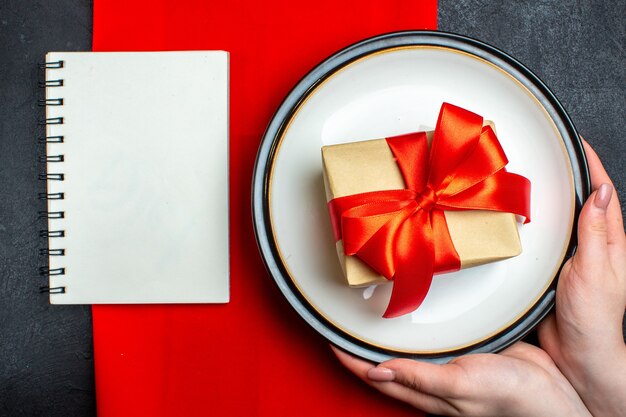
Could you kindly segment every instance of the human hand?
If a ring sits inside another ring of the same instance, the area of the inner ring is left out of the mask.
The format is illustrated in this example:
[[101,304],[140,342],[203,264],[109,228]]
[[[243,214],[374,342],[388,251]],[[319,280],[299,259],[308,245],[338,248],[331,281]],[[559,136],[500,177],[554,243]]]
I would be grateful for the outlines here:
[[536,416],[591,416],[577,394],[546,353],[540,349],[521,341],[498,354],[476,354],[459,357],[447,364],[441,365],[415,361],[407,359],[395,359],[384,362],[378,366],[350,355],[333,347],[334,352],[343,365],[367,383],[385,394],[410,404],[425,412],[453,416],[496,416],[501,417]]
[[619,201],[609,178],[598,157],[585,141],[584,145],[590,169],[593,192],[582,209],[578,224],[578,248],[576,253],[564,266],[561,272],[557,289],[555,313],[548,317],[539,328],[540,343],[577,391],[594,416],[626,416],[626,348],[623,337],[622,322],[626,304],[626,240]]

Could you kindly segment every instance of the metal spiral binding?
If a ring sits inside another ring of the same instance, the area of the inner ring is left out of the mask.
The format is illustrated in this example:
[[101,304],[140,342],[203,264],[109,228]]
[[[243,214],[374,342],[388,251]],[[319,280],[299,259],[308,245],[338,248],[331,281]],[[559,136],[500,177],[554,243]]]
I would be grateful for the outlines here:
[[63,294],[67,291],[65,286],[53,287],[45,286],[41,286],[39,287],[39,291],[40,293],[59,294]]
[[43,200],[63,200],[64,198],[64,193],[39,193],[39,195],[38,199]]
[[[65,219],[65,211],[54,211],[44,210],[38,212],[38,219],[45,220],[51,228],[53,223],[49,220]],[[47,182],[52,181],[65,181],[65,174],[60,172],[48,173],[45,166],[38,176],[38,180]],[[47,133],[37,138],[37,142],[43,145],[64,143],[65,139],[64,135],[49,135]],[[39,249],[39,255],[46,258],[64,256],[67,251],[63,248],[52,248],[46,247]],[[65,275],[65,267],[52,268],[48,266],[41,266],[38,275],[48,277]],[[65,238],[65,230],[57,230],[41,229],[39,233],[40,238],[48,240],[54,238]],[[47,97],[38,100],[38,106],[43,107],[64,106],[64,98],[58,97],[51,98]],[[48,155],[38,156],[38,161],[43,164],[58,163],[64,162],[64,154]],[[66,65],[62,59],[57,61],[40,63],[39,68],[44,71],[62,69]],[[62,192],[43,192],[38,195],[39,200],[63,200],[66,195]],[[57,286],[51,287],[47,285],[39,287],[39,293],[62,294],[66,293],[66,286]],[[48,79],[39,83],[40,88],[64,87],[64,80],[60,78]],[[58,125],[64,125],[64,117],[47,117],[38,122],[39,126]]]
[[38,84],[40,88],[53,87],[62,87],[64,84],[64,80],[60,79],[56,79],[58,80],[47,80]]
[[39,99],[38,101],[38,105],[42,107],[45,106],[59,106],[63,105],[63,101],[65,101],[61,98],[52,98],[50,99]]
[[38,177],[39,180],[46,181],[54,180],[55,181],[64,181],[65,176],[61,173],[40,173]]
[[65,254],[65,249],[58,249],[40,248],[39,253],[42,256],[64,256]]
[[60,136],[59,135],[55,136],[47,136],[39,137],[38,139],[38,143],[42,144],[51,143],[64,143],[64,136]]
[[64,67],[64,63],[65,62],[62,60],[57,61],[40,63],[39,66],[40,69],[57,69],[62,68]]
[[52,155],[48,156],[39,156],[38,161],[43,163],[54,162],[64,162],[64,155]]
[[52,118],[47,118],[44,120],[39,121],[39,125],[53,125],[62,124],[65,122],[64,121],[63,117],[56,117]]
[[53,269],[46,267],[40,267],[39,270],[39,275],[42,276],[48,276],[65,275],[65,268],[53,268]]
[[63,219],[64,217],[64,212],[62,211],[50,212],[52,211],[39,211],[39,214],[38,219]]
[[52,230],[44,229],[39,231],[39,236],[43,238],[60,238],[65,237],[65,231],[63,230]]

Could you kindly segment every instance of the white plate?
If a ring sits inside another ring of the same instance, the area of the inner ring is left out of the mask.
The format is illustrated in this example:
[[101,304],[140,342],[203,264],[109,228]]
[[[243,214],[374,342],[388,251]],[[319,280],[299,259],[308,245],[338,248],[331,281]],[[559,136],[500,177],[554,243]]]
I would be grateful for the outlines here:
[[[254,198],[257,237],[266,263],[290,302],[310,324],[335,343],[363,357],[378,361],[388,356],[408,356],[440,359],[468,351],[498,350],[520,338],[547,312],[552,302],[554,281],[565,257],[573,247],[571,237],[578,204],[588,188],[584,160],[574,128],[559,104],[535,76],[521,73],[508,62],[499,62],[505,55],[488,47],[477,53],[472,40],[442,33],[405,32],[365,41],[333,56],[308,75],[286,100],[269,127],[260,150],[256,168]],[[507,170],[526,176],[531,182],[532,223],[518,226],[524,253],[511,259],[436,277],[423,304],[412,314],[392,319],[381,318],[390,296],[391,284],[355,290],[346,285],[336,254],[325,200],[320,149],[326,145],[384,137],[433,128],[442,102],[454,103],[495,122],[498,137],[510,161]],[[539,307],[530,323],[521,323]]]

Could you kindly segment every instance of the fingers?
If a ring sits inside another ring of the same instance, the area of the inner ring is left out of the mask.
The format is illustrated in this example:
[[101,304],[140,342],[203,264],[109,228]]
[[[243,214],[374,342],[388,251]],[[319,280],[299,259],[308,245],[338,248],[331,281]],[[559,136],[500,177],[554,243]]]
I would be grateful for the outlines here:
[[592,188],[597,189],[601,183],[611,183],[610,177],[609,177],[600,160],[597,154],[589,144],[583,138],[583,145],[589,167],[590,175],[591,173]]
[[560,358],[556,356],[560,355],[559,346],[559,339],[555,315],[553,311],[541,322],[537,329],[540,346],[558,363]]
[[[459,411],[450,400],[453,398],[459,375],[455,375],[456,366],[451,364],[441,365],[433,364],[406,359],[395,359],[385,362],[368,372],[369,380],[383,381],[373,385],[384,393],[414,406],[429,413],[452,415],[458,415]],[[385,382],[392,378],[393,382]]]
[[407,403],[420,410],[433,414],[454,416],[455,415],[461,415],[458,409],[445,399],[435,396],[417,391],[411,387],[402,384],[398,382],[393,381],[391,382],[371,382],[370,384],[384,394],[396,399]]
[[452,382],[458,376],[454,374],[453,365],[438,365],[406,359],[393,359],[376,366],[371,363],[353,356],[331,345],[331,347],[335,354],[342,364],[360,378],[368,382],[386,382],[395,381],[414,390],[429,394],[441,396],[453,395]]
[[455,415],[455,409],[444,400],[428,393],[422,392],[416,387],[426,387],[415,378],[423,379],[428,371],[420,371],[411,368],[421,368],[422,364],[429,368],[437,368],[441,365],[434,365],[408,360],[392,360],[377,366],[371,363],[357,358],[335,347],[330,346],[341,363],[352,372],[367,383],[385,394],[399,400],[407,403],[421,410],[431,413],[451,415]]
[[[624,227],[621,210],[617,194],[613,189],[611,200],[608,207],[607,212],[608,240],[609,245],[618,245],[621,251],[626,250],[626,236],[624,233]],[[613,185],[598,156],[588,143],[583,138],[583,144],[587,158],[591,178],[592,188],[595,190],[599,189],[602,184],[606,183]]]
[[347,353],[336,347],[331,345],[331,348],[338,359],[343,365],[361,379],[367,382],[370,382],[367,376],[368,370],[375,368],[375,365],[371,363],[361,359],[355,357]]
[[391,370],[395,375],[393,380],[416,391],[435,396],[449,398],[456,396],[456,384],[461,376],[457,365],[451,364],[441,365],[415,361],[407,359],[394,359],[379,365]]
[[608,183],[612,184],[611,180],[602,163],[599,157],[595,151],[588,142],[583,139],[583,145],[587,159],[588,164],[591,177],[592,188],[596,189],[603,183]]
[[592,276],[605,270],[609,264],[608,251],[608,233],[607,208],[612,196],[613,189],[611,185],[607,183],[603,183],[597,190],[593,192],[582,208],[578,223],[578,247],[577,252],[573,261],[575,269],[581,277]]

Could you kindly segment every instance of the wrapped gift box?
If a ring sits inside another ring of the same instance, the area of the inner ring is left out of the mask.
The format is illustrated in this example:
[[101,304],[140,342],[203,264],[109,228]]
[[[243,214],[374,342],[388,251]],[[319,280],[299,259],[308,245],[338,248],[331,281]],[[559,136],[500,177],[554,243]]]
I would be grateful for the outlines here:
[[[322,147],[323,170],[327,201],[340,197],[372,191],[403,189],[405,185],[401,172],[385,139],[363,141]],[[462,269],[512,257],[520,254],[522,250],[514,214],[481,210],[468,210],[466,211],[444,211],[446,220],[452,241],[460,259]],[[352,287],[359,287],[388,282],[385,278],[377,273],[355,256],[345,256],[342,241],[338,239],[336,246],[342,268],[348,283]],[[433,132],[427,132],[429,144],[432,139]],[[493,127],[493,123],[485,122]]]

